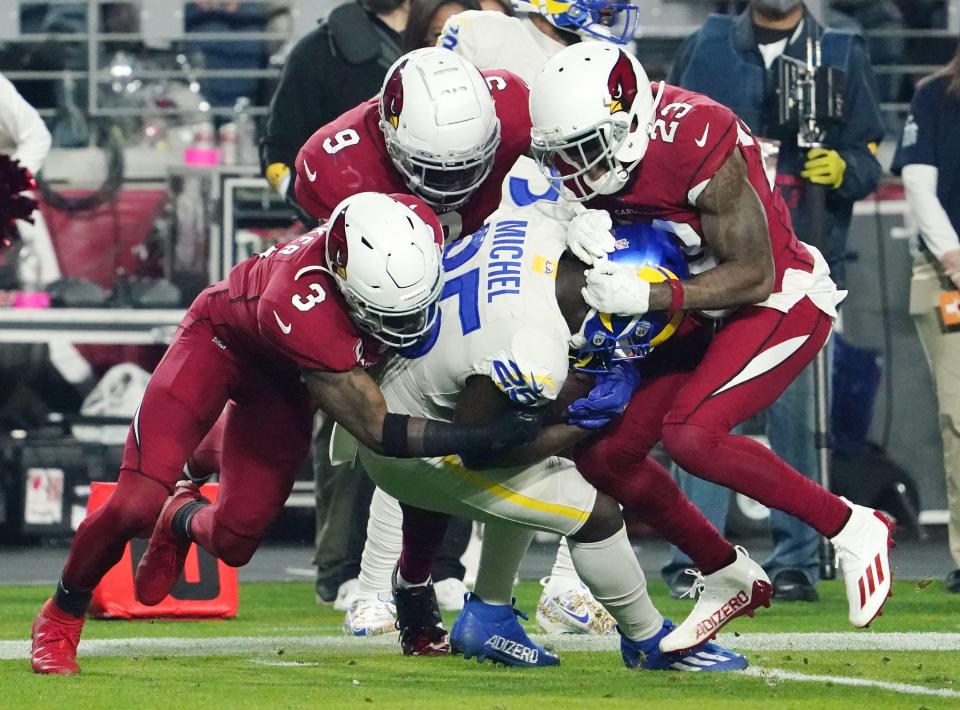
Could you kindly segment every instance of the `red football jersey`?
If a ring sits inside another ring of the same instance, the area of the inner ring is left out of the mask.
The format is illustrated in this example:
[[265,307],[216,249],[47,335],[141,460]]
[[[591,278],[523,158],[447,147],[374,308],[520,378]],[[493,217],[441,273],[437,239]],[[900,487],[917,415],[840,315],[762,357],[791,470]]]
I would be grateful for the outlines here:
[[[359,192],[369,191],[386,193],[409,192],[402,175],[395,168],[387,150],[379,124],[378,97],[361,104],[315,132],[300,150],[296,160],[295,196],[298,202],[316,219],[327,219],[339,201]],[[456,210],[441,215],[441,221],[447,229],[448,240],[474,232],[500,203],[502,183],[517,159],[529,150],[531,125],[528,106],[528,89],[521,79],[506,70],[488,70],[482,72],[491,91],[500,123],[500,141],[490,175],[465,204]]]
[[[683,243],[693,273],[698,273],[718,265],[702,232],[699,209],[694,204],[709,181],[735,150],[739,150],[745,161],[750,182],[760,198],[766,213],[776,273],[774,292],[779,291],[784,273],[788,268],[809,272],[813,270],[813,257],[795,235],[789,213],[779,191],[771,190],[764,168],[759,145],[748,129],[733,112],[702,94],[667,85],[658,110],[649,146],[640,164],[634,169],[629,185],[615,195],[600,195],[586,202],[588,207],[608,210],[615,222],[649,221],[677,235]],[[651,91],[656,94],[659,84],[652,84]]]
[[[184,324],[188,326],[191,319],[210,318],[215,331],[225,346],[243,360],[268,371],[296,373],[298,368],[339,372],[375,364],[385,353],[386,345],[360,330],[351,319],[345,302],[333,279],[323,266],[326,230],[322,227],[274,247],[235,266],[224,280],[207,288],[191,307]],[[395,198],[416,210],[433,230],[438,243],[443,243],[442,227],[427,206],[415,197],[395,194]]]

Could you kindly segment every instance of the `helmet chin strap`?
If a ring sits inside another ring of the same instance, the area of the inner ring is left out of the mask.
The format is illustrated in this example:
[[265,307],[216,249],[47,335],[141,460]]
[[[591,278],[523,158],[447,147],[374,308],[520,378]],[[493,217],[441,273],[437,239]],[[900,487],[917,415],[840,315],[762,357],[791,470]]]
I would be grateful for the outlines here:
[[589,309],[584,318],[577,333],[573,334],[568,342],[570,347],[578,350],[586,344],[586,338],[584,332],[587,322],[597,314],[596,309]]

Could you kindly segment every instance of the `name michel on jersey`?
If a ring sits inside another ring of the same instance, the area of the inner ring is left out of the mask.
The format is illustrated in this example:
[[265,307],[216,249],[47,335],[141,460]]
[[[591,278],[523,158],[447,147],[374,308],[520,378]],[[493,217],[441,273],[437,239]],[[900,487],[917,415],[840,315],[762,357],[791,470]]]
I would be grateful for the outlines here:
[[518,295],[520,291],[520,284],[524,251],[524,243],[528,222],[524,220],[507,220],[497,223],[494,232],[487,272],[487,302],[491,303],[496,297],[504,295]]

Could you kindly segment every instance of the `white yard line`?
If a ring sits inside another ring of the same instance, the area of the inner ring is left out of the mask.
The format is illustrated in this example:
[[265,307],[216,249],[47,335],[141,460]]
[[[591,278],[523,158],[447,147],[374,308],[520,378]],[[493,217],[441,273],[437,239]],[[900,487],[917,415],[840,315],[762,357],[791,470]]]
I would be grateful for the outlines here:
[[782,681],[814,682],[820,684],[829,683],[847,686],[875,688],[903,694],[922,695],[950,698],[960,698],[960,691],[878,680],[826,675],[800,673],[773,668],[748,667],[742,674],[769,680]]
[[[359,653],[398,653],[397,639],[395,635],[367,638],[335,636],[251,636],[192,638],[169,637],[83,640],[79,648],[80,657],[108,657],[150,655],[176,655],[187,656],[212,655],[274,654],[277,648]],[[753,633],[721,635],[719,643],[743,652],[774,651],[960,651],[960,633],[912,632],[839,632],[835,633]],[[597,637],[566,635],[533,635],[532,639],[561,651],[615,651],[619,646],[617,637]],[[27,659],[29,652],[29,641],[0,641],[0,660]]]

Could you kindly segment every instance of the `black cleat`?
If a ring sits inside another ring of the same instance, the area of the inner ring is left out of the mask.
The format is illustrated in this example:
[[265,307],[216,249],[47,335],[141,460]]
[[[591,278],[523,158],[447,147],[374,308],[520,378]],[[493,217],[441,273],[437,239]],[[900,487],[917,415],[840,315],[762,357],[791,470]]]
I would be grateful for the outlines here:
[[956,569],[948,574],[945,581],[945,590],[949,593],[960,593],[960,569]]
[[392,588],[397,614],[397,628],[400,633],[400,641],[403,654],[409,656],[441,656],[450,654],[449,634],[444,627],[432,581],[423,586],[409,587],[401,587],[397,581],[397,568],[394,568],[392,580]]
[[819,596],[815,587],[802,571],[789,569],[780,572],[773,577],[773,596],[775,600],[787,602],[795,601],[810,602],[819,601]]

